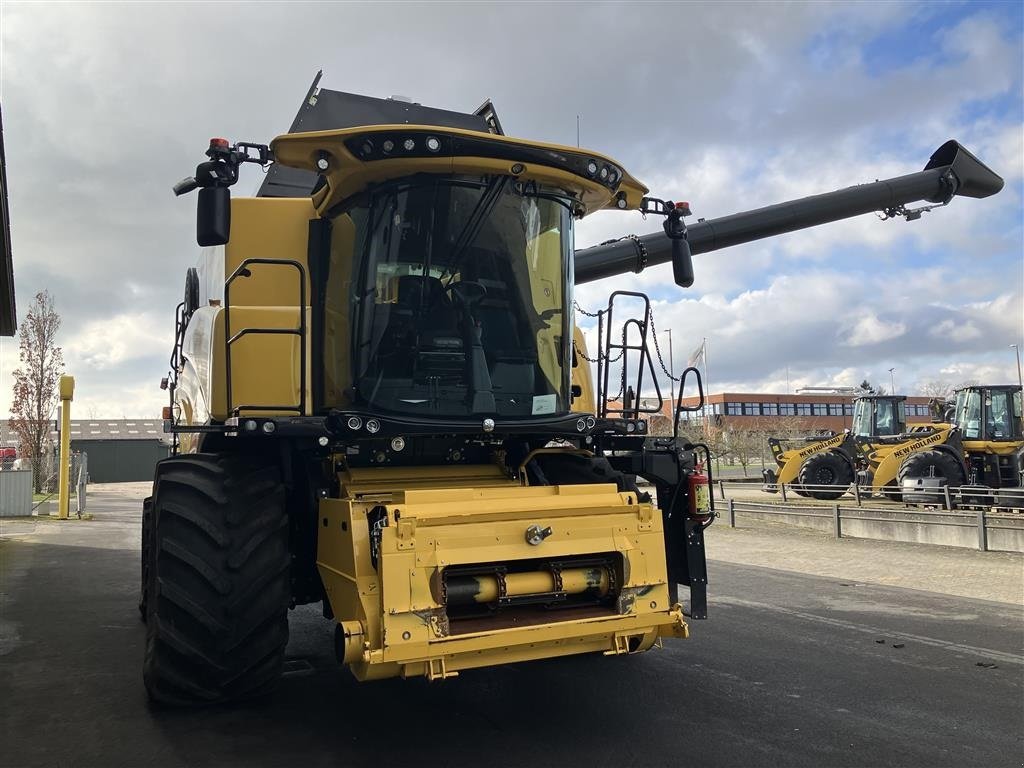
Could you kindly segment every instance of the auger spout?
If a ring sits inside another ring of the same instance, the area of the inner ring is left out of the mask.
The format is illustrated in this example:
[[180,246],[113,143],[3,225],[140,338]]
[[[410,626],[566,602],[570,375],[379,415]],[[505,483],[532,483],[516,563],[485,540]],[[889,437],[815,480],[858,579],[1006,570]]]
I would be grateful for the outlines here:
[[[956,195],[981,199],[995,194],[1003,188],[1004,180],[953,139],[936,149],[923,171],[885,180],[860,185],[695,223],[687,227],[690,252],[695,255],[881,210],[889,217],[904,216],[909,220],[918,219],[923,211],[946,204]],[[669,262],[672,256],[672,242],[663,232],[642,236],[639,240],[625,239],[575,251],[575,277],[578,284],[629,272],[639,272],[643,267]],[[908,210],[905,206],[921,200],[932,205]]]

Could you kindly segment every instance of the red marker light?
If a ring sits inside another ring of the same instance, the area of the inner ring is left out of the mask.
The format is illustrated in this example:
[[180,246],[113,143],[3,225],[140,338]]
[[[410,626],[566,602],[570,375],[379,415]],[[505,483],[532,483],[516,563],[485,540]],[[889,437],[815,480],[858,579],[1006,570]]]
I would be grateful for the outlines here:
[[216,137],[210,139],[210,148],[225,149],[229,149],[229,141],[225,138]]
[[691,215],[690,204],[687,202],[679,202],[675,204],[675,208],[681,211],[683,216],[687,216]]

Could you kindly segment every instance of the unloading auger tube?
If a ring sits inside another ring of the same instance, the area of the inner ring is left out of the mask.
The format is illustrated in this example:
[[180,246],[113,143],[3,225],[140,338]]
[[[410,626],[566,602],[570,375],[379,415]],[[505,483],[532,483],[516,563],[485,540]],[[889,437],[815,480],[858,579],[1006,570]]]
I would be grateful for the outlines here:
[[[915,173],[777,204],[709,220],[700,221],[687,227],[687,239],[691,255],[708,252],[872,212],[882,212],[885,218],[904,217],[909,221],[918,219],[923,212],[948,204],[954,196],[985,198],[1002,190],[1004,180],[953,139],[949,140],[936,150],[923,170]],[[629,272],[641,272],[644,267],[666,263],[672,259],[672,239],[659,232],[636,238],[625,238],[575,252],[575,282],[579,284]],[[922,200],[931,204],[913,210],[905,206]]]

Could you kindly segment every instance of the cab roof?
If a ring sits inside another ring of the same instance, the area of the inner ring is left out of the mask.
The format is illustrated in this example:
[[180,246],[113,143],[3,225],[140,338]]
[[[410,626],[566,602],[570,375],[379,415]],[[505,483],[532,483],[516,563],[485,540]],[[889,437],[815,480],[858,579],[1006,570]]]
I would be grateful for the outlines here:
[[[486,101],[471,114],[428,107],[395,97],[383,99],[318,88],[322,72],[318,72],[288,132],[271,142],[276,162],[271,166],[257,196],[269,197],[307,197],[311,195],[321,211],[373,184],[418,173],[457,174],[508,174],[524,180],[559,186],[577,195],[586,214],[605,207],[637,209],[647,189],[607,156],[577,148],[505,137],[492,102]],[[326,162],[326,171],[317,165]],[[405,149],[411,140],[413,149]]]

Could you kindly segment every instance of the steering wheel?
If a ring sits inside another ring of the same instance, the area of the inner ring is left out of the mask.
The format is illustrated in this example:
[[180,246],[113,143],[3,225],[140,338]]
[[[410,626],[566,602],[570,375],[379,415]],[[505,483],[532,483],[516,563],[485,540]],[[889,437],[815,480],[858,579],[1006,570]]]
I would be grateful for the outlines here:
[[457,282],[450,283],[446,288],[457,302],[467,307],[471,307],[484,298],[487,294],[487,288],[479,282],[462,280]]

